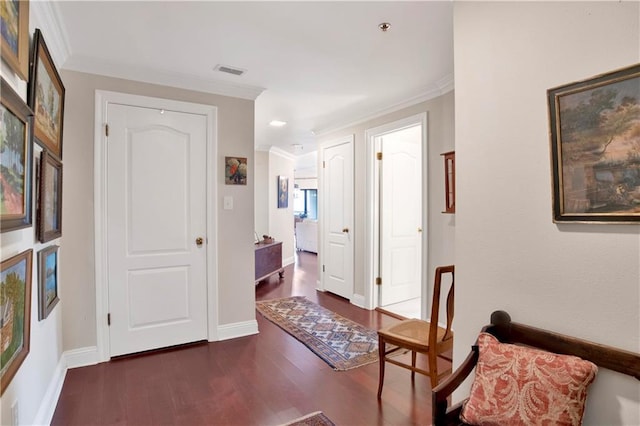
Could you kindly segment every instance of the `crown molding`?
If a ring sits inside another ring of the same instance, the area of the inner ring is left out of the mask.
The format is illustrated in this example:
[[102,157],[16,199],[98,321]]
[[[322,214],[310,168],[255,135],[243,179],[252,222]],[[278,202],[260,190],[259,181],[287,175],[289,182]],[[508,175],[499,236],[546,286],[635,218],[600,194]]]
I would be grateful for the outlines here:
[[70,58],[65,66],[67,70],[75,71],[154,84],[226,96],[251,100],[255,100],[265,89],[260,87],[233,83],[219,80],[204,78],[197,75],[164,71],[152,68],[126,64],[120,64],[96,58],[76,55]]
[[315,136],[322,137],[334,132],[340,130],[360,124],[420,103],[430,100],[454,90],[454,78],[453,74],[450,74],[437,81],[432,85],[422,89],[417,95],[408,98],[384,108],[376,110],[365,115],[351,117],[351,119],[344,120],[314,130]]
[[71,50],[66,29],[63,24],[57,3],[52,1],[30,1],[30,33],[33,34],[38,27],[45,37],[47,47],[57,68],[60,69],[65,63],[71,55]]
[[269,149],[269,153],[272,154],[277,155],[289,160],[294,161],[296,160],[296,156],[282,149],[275,146],[273,146]]

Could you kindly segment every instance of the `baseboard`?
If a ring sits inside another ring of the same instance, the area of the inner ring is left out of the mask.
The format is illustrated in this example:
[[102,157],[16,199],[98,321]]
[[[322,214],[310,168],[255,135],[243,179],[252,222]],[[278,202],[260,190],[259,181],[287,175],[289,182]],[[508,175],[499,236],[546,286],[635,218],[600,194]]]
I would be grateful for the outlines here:
[[63,358],[65,359],[67,368],[75,368],[92,365],[99,363],[97,347],[93,345],[92,347],[88,347],[71,350],[63,353]]
[[356,306],[361,308],[366,309],[365,305],[365,299],[364,295],[362,295],[354,294],[351,299],[350,303]]
[[81,348],[63,352],[57,364],[52,378],[48,386],[35,418],[34,425],[49,425],[53,417],[66,375],[68,369],[89,365],[93,365],[97,363],[97,347],[93,347]]
[[293,256],[288,258],[287,258],[283,260],[283,267],[290,265],[295,263],[295,256]]
[[54,374],[48,386],[37,413],[34,421],[34,425],[50,425],[51,421],[53,417],[66,375],[67,370],[65,358],[65,354],[63,353],[54,371]]
[[247,336],[251,335],[258,334],[258,325],[256,320],[248,321],[223,325],[218,326],[217,331],[219,341],[220,340],[225,340]]

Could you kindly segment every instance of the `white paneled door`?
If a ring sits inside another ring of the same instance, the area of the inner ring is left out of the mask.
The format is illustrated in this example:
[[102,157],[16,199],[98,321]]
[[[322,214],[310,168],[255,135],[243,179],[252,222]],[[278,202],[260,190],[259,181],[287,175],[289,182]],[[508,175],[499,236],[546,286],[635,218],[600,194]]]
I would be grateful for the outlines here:
[[381,141],[382,160],[380,167],[380,252],[380,270],[382,281],[380,289],[380,307],[421,297],[422,239],[422,160],[420,130],[418,126],[417,132],[402,131],[385,136]]
[[329,146],[323,147],[322,152],[323,166],[322,170],[323,182],[321,197],[323,197],[322,221],[323,234],[322,260],[323,264],[323,289],[349,299],[353,298],[354,293],[353,264],[353,221],[354,173],[353,142],[350,138],[348,141]]
[[110,355],[115,356],[207,339],[206,202],[206,117],[201,115],[120,104],[109,104],[107,111],[109,130],[107,141],[107,241]]

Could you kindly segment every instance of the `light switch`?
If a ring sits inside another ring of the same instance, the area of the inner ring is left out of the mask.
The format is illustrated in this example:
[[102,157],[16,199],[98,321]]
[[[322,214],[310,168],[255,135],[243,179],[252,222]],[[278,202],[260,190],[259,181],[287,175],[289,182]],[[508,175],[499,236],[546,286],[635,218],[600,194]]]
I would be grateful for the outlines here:
[[224,196],[223,203],[223,208],[226,210],[232,210],[233,208],[233,197],[231,196]]

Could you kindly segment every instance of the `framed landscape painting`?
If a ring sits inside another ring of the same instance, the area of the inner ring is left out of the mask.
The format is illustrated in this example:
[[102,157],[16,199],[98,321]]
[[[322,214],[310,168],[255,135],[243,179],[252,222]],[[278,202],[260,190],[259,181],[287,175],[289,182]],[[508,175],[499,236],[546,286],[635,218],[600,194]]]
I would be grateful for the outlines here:
[[629,67],[604,74],[582,81],[551,89],[547,91],[550,123],[553,194],[553,222],[589,222],[640,223],[640,63]]
[[40,30],[36,29],[34,37],[34,43],[31,70],[31,76],[29,84],[29,104],[34,112],[34,135],[37,142],[62,161],[62,144],[65,89]]
[[28,81],[29,75],[29,0],[0,0],[0,53],[2,58],[21,79]]
[[2,93],[0,100],[0,228],[2,233],[27,227],[32,226],[32,196],[31,198],[33,151],[32,136],[33,124],[31,111],[28,107],[3,78],[0,89]]
[[39,320],[43,320],[47,318],[50,313],[59,301],[58,292],[58,245],[52,245],[42,250],[38,253],[39,279],[38,285],[39,295]]
[[29,352],[30,342],[30,319],[31,289],[32,255],[33,251],[30,249],[1,262],[0,271],[0,338],[1,342],[0,351],[0,394],[4,392]]
[[43,150],[41,154],[38,207],[38,237],[41,242],[46,242],[59,237],[62,235],[61,227],[62,223],[61,219],[62,211],[62,164],[46,150]]

